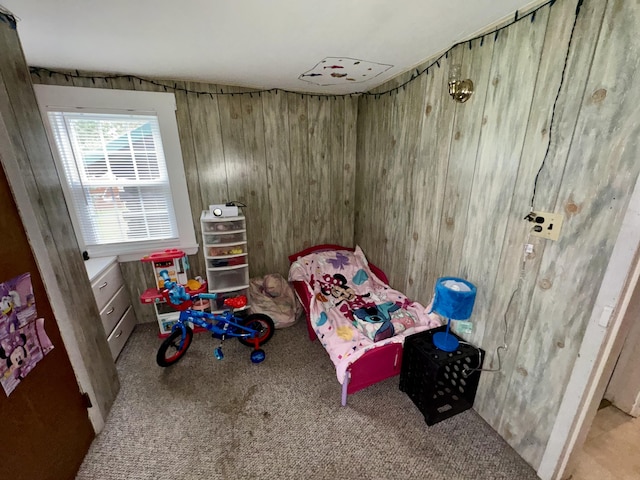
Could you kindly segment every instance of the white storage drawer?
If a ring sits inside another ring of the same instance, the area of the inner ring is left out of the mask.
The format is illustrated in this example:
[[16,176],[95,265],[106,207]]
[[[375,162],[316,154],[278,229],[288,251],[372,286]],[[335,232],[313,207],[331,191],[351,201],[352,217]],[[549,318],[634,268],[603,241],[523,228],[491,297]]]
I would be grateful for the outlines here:
[[115,360],[124,346],[136,323],[136,318],[132,307],[129,307],[124,315],[108,337],[107,341],[109,345],[113,359]]
[[131,304],[129,296],[126,289],[123,285],[111,300],[107,304],[100,313],[103,326],[106,333],[108,334],[112,331],[127,309]]
[[209,257],[223,257],[238,256],[236,255],[247,253],[246,247],[246,243],[240,243],[242,244],[213,247],[215,246],[206,247],[205,251],[205,255]]
[[218,218],[215,218],[215,221],[203,222],[204,227],[203,231],[207,233],[212,232],[216,232],[221,233],[234,231],[241,230],[245,229],[245,224],[244,219],[232,220],[226,220]]
[[225,245],[238,243],[246,240],[246,232],[242,231],[227,233],[204,234],[204,240],[206,245]]
[[207,258],[207,268],[216,268],[238,266],[247,264],[247,254],[244,255],[231,257],[221,258]]
[[249,284],[248,265],[237,268],[217,269],[207,269],[209,284],[208,286],[210,291],[228,290],[241,288]]
[[99,311],[102,311],[105,306],[119,289],[123,285],[123,281],[118,263],[113,263],[102,275],[92,282],[92,288]]

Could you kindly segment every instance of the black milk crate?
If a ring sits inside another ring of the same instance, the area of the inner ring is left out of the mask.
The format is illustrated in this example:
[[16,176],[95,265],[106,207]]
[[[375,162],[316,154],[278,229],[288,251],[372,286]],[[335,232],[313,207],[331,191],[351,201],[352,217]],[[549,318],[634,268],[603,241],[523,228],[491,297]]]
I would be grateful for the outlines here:
[[[483,367],[484,351],[471,345],[461,343],[456,351],[446,352],[439,349],[433,344],[433,334],[439,331],[446,331],[446,325],[405,337],[399,389],[408,395],[424,416],[426,422],[429,426],[469,409],[473,406],[480,376],[480,371],[473,371],[465,377],[462,372],[466,369],[470,370]],[[463,340],[457,336],[458,340]]]

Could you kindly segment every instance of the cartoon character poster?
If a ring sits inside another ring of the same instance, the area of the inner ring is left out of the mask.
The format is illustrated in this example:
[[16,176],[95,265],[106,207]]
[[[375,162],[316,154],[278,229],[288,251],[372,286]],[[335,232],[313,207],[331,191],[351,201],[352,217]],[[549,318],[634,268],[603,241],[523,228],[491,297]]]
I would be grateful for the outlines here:
[[53,347],[44,329],[44,318],[38,318],[32,286],[30,274],[26,273],[0,284],[0,383],[8,397],[11,393],[34,367]]

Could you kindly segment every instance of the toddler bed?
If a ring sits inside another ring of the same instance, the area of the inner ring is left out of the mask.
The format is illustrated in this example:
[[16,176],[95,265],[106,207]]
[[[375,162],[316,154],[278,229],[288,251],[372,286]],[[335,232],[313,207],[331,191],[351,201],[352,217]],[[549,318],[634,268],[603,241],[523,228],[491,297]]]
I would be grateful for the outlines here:
[[402,360],[402,349],[405,336],[442,325],[436,313],[428,314],[428,309],[390,287],[383,271],[368,262],[360,247],[350,248],[337,245],[318,245],[288,256],[291,263],[289,278],[306,314],[308,332],[311,340],[319,339],[335,365],[337,378],[342,385],[342,406],[347,404],[347,396],[382,380],[399,374]]

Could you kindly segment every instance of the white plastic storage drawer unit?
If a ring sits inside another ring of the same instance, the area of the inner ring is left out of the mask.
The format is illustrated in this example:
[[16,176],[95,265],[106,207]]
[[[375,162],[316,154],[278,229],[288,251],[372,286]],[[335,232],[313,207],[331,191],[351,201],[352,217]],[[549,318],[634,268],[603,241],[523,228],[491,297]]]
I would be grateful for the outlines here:
[[245,219],[243,215],[235,217],[216,217],[208,211],[202,211],[201,222],[209,293],[218,293],[218,299],[212,306],[212,311],[222,311],[224,298],[240,295],[247,295],[249,283],[249,271],[247,247],[247,236]]

